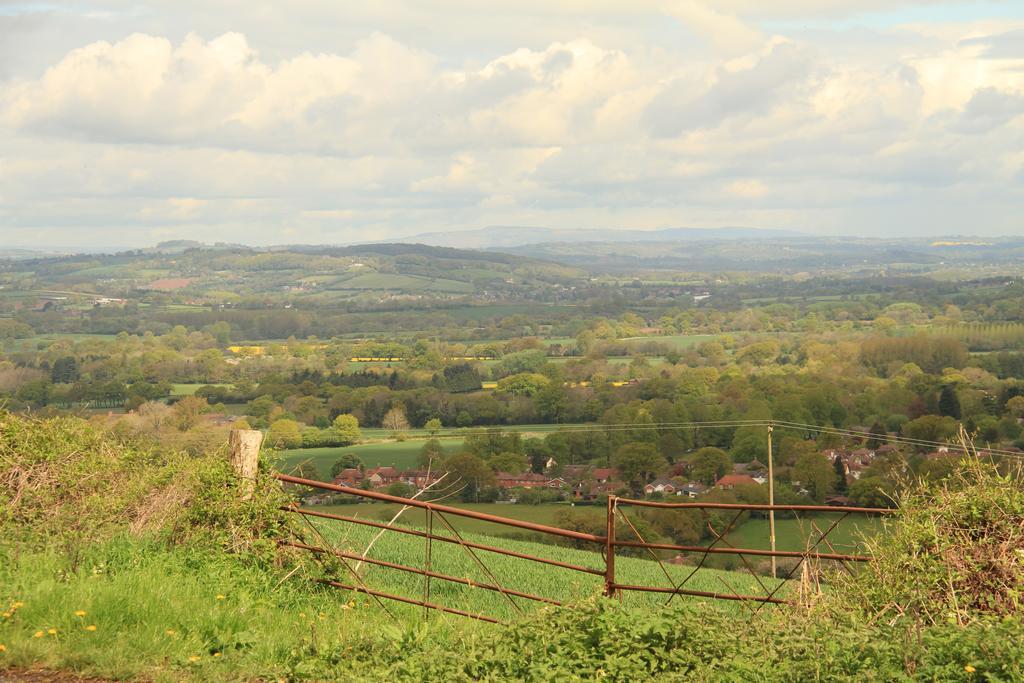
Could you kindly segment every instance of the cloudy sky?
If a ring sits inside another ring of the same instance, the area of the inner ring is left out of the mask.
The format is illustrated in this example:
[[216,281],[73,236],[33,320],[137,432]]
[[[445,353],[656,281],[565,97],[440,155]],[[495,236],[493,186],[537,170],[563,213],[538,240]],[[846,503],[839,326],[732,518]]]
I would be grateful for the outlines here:
[[0,2],[0,246],[140,246],[175,237],[261,244],[346,242],[497,225],[640,229],[744,225],[828,234],[899,235],[1024,235],[1024,2],[915,0],[415,0],[330,1]]

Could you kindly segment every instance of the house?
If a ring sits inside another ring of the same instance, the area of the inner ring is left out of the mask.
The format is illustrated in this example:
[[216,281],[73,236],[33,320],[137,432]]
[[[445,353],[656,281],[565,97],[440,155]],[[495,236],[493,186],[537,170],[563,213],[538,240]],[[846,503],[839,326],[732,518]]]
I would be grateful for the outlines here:
[[766,470],[766,466],[756,459],[748,463],[738,463],[733,466],[733,474],[749,474],[754,477],[754,473],[762,472]]
[[714,485],[721,490],[731,490],[740,485],[757,485],[757,481],[751,476],[743,474],[729,474],[720,478]]
[[664,494],[671,495],[676,493],[677,487],[675,483],[668,479],[660,478],[648,484],[644,487],[644,492],[646,495],[659,494],[663,493]]
[[536,488],[545,486],[547,478],[541,475],[531,472],[516,474],[505,472],[498,472],[495,476],[496,484],[501,488]]
[[443,474],[438,472],[423,470],[411,470],[399,473],[399,481],[407,484],[417,489],[423,489],[436,483]]
[[695,498],[707,490],[706,486],[698,482],[692,482],[680,487],[676,491],[676,495],[685,496],[689,498]]
[[336,485],[351,487],[353,488],[359,485],[363,479],[363,471],[357,468],[345,468],[335,478],[333,482]]
[[373,488],[381,488],[401,481],[399,473],[394,467],[388,466],[383,467],[378,467],[365,470],[365,477]]
[[613,479],[619,477],[619,472],[614,468],[594,468],[591,474],[595,481],[600,484],[604,484]]
[[876,454],[875,450],[866,448],[857,449],[850,453],[850,457],[856,458],[863,461],[865,460],[868,461],[872,460]]

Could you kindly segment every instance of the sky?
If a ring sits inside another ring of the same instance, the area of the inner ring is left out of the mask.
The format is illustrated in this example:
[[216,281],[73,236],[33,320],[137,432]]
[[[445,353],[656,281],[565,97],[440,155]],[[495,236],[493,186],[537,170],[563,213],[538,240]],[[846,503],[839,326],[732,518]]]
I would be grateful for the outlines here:
[[622,229],[742,226],[861,236],[1024,235],[1024,2],[916,0],[366,0],[32,2],[0,0],[0,247],[137,247],[171,239],[267,244],[356,242],[504,225]]

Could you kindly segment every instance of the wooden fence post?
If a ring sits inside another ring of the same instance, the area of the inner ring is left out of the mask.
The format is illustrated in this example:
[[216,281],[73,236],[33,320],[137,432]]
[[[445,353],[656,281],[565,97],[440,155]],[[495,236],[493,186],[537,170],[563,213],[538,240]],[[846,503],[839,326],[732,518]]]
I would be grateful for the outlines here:
[[261,430],[243,429],[232,429],[229,436],[229,456],[232,467],[236,475],[241,481],[242,500],[248,500],[252,497],[258,465],[259,452],[263,437]]
[[613,495],[609,495],[607,500],[606,521],[605,576],[605,595],[609,597],[614,597],[616,593],[615,584],[615,523],[616,497]]

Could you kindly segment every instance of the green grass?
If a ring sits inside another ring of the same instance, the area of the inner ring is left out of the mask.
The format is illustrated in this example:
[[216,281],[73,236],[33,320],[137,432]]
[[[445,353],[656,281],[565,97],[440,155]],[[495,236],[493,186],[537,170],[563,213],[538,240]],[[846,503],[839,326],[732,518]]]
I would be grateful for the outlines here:
[[231,384],[223,383],[205,384],[207,383],[174,383],[172,385],[171,396],[189,396],[194,395],[197,390],[204,386],[227,387],[233,386]]
[[[0,606],[6,609],[14,602],[25,603],[8,618],[0,617],[0,641],[6,648],[0,655],[0,678],[5,667],[31,667],[71,669],[87,674],[158,681],[199,680],[241,680],[295,678],[295,670],[309,651],[311,639],[321,643],[356,642],[368,622],[384,628],[388,620],[366,596],[347,596],[315,585],[300,574],[282,582],[283,572],[264,570],[212,550],[169,549],[135,540],[79,548],[73,560],[55,551],[31,553],[0,550]],[[436,624],[437,635],[452,629],[443,621]],[[464,631],[479,627],[467,621],[455,625]]]
[[[580,600],[600,593],[603,588],[603,577],[478,550],[476,555],[486,567],[486,572],[467,550],[457,544],[434,541],[431,547],[432,571],[469,579],[476,583],[498,583],[508,588],[561,601]],[[434,579],[431,583],[431,599],[457,609],[487,614],[503,620],[515,619],[517,611],[501,593]],[[604,567],[599,546],[583,549],[510,538],[500,538],[460,530],[463,539],[545,558],[600,570]],[[408,566],[422,566],[426,541],[393,532],[384,532],[373,546],[369,557]],[[314,523],[332,548],[360,555],[378,533],[377,529],[329,520],[318,520]],[[423,577],[380,566],[363,566],[363,580],[376,590],[414,597],[423,595]],[[759,591],[757,580],[748,574],[701,568],[685,586],[697,590],[723,592],[728,585],[734,592],[755,593]],[[619,556],[616,560],[616,581],[624,584],[666,586],[668,580],[657,562],[647,559]],[[665,601],[664,594],[630,592],[623,596],[623,603],[655,607]],[[693,566],[665,565],[665,569],[676,584],[693,571]],[[519,608],[525,611],[536,609],[543,603],[518,598]],[[434,531],[437,535],[453,536],[440,519],[435,518]],[[721,604],[722,609],[740,611],[743,607],[733,604]],[[354,579],[346,569],[347,577],[338,579],[345,583]],[[311,539],[322,545],[323,539],[311,534]],[[406,512],[422,518],[422,511]]]
[[[776,546],[778,550],[802,551],[808,547],[807,542],[809,538],[816,540],[839,518],[840,512],[800,516],[800,518],[781,518],[776,520]],[[826,537],[827,541],[837,553],[852,554],[863,548],[862,537],[874,535],[881,529],[881,522],[878,518],[861,515],[852,515],[838,524]],[[766,549],[770,548],[769,535],[769,524],[767,519],[749,519],[726,537],[733,546],[757,549]],[[818,552],[833,552],[824,542],[817,547]]]
[[655,342],[667,345],[676,350],[682,351],[707,341],[715,340],[721,335],[709,334],[693,334],[691,335],[677,335],[649,336],[625,338],[618,341],[643,343],[644,342]]
[[[326,570],[312,562],[293,574],[206,548],[169,548],[161,544],[124,539],[80,548],[70,555],[58,550],[31,551],[0,547],[0,608],[24,603],[0,619],[0,672],[7,667],[69,669],[88,675],[160,681],[286,679],[321,678],[307,669],[313,660],[331,661],[355,680],[372,680],[376,662],[369,648],[403,648],[405,635],[427,620],[431,646],[456,647],[460,639],[500,637],[499,627],[385,600],[386,611],[371,597],[315,584],[314,579],[325,576],[412,598],[422,598],[425,584],[420,576],[368,564],[361,566],[357,581],[342,564]],[[432,543],[432,570],[484,584],[497,580],[509,588],[563,600],[593,597],[601,592],[603,578],[477,550],[487,572],[457,543]],[[429,599],[446,606],[514,621],[542,609],[543,603],[507,596],[485,589],[432,579]],[[374,545],[371,557],[418,567],[423,563],[423,541],[388,532]],[[599,552],[502,539],[502,547],[597,568],[602,565]],[[317,524],[330,546],[359,554],[370,541],[376,530],[351,525]],[[616,574],[621,582],[667,585],[655,562],[619,557]],[[756,589],[752,577],[703,569],[687,585],[704,590],[721,590],[724,582],[745,593]],[[626,594],[623,602],[660,610],[663,594]],[[701,600],[710,608],[738,614],[742,606]],[[468,534],[466,540],[493,544],[496,539]],[[669,567],[676,582],[689,568]]]
[[[328,480],[331,466],[345,453],[356,453],[366,467],[393,466],[401,470],[415,468],[417,459],[424,442],[420,440],[409,440],[404,442],[389,442],[365,444],[353,446],[281,450],[278,455],[279,460],[277,466],[281,471],[288,472],[304,461],[311,461],[318,469],[323,480]],[[453,452],[462,446],[462,439],[444,439],[442,443],[446,451]]]
[[[535,505],[503,504],[499,503],[469,503],[442,501],[446,504],[465,509],[525,521],[555,526],[557,512],[571,508],[568,503],[550,503]],[[540,537],[539,533],[467,518],[450,517],[451,524],[460,532],[526,540],[536,540]],[[315,510],[363,518],[373,521],[390,520],[402,506],[382,503],[363,502],[343,505],[317,506]],[[401,524],[416,527],[423,527],[425,523],[423,512],[409,509],[398,519]]]
[[[307,459],[317,466],[323,480],[329,479],[330,466],[343,454],[351,452],[358,455],[367,467],[392,466],[402,469],[414,469],[420,451],[429,433],[421,428],[406,431],[406,441],[384,441],[343,447],[301,448],[281,450],[277,454],[276,466],[285,473]],[[529,424],[525,425],[501,425],[502,430],[519,432],[525,434],[546,434],[565,427],[582,426],[578,424]],[[447,452],[452,453],[461,448],[464,439],[455,429],[446,429],[441,434],[441,442]],[[361,431],[365,439],[388,439],[393,432],[383,429],[368,428]]]

